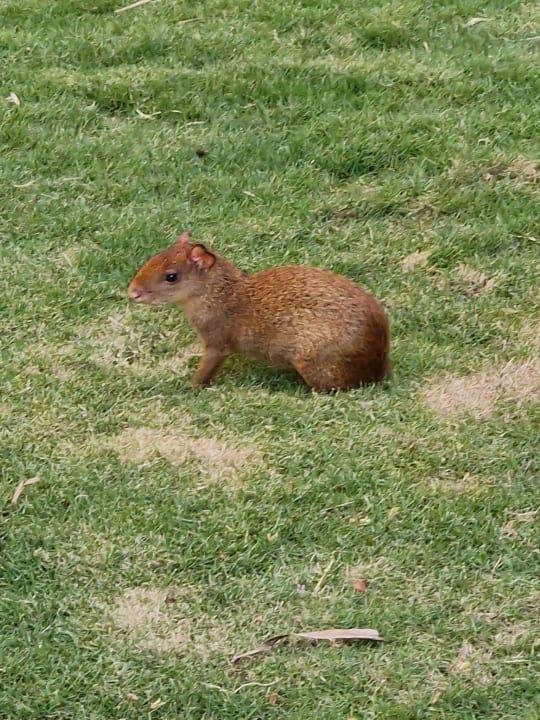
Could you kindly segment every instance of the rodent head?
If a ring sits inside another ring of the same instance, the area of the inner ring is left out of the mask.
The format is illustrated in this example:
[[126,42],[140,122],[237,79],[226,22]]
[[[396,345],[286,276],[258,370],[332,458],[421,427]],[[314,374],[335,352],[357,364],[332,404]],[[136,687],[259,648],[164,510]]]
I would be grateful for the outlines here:
[[129,285],[127,293],[130,299],[139,303],[157,305],[176,303],[181,303],[204,293],[205,275],[213,267],[217,257],[202,244],[194,244],[190,242],[191,234],[186,230],[170,248],[154,256],[141,267]]

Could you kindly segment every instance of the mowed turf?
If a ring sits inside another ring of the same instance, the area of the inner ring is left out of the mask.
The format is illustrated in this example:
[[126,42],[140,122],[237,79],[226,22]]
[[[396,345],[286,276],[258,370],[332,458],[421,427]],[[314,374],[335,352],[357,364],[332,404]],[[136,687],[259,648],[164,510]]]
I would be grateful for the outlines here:
[[[540,10],[536,2],[347,0],[294,3],[161,0],[117,15],[112,0],[7,1],[0,4],[0,222],[1,398],[0,717],[12,720],[134,718],[209,720],[416,718],[534,720],[540,704],[538,647],[539,395]],[[194,334],[177,309],[129,306],[124,289],[142,262],[169,244],[184,227],[247,271],[288,263],[307,263],[344,273],[367,287],[386,304],[392,324],[392,377],[380,386],[329,396],[312,394],[292,373],[278,372],[241,358],[230,359],[211,388],[196,392],[189,385],[200,352]],[[229,657],[273,634],[333,627],[373,627],[386,639],[382,644],[286,646],[232,668]],[[20,481],[33,478],[16,503],[10,502]]]

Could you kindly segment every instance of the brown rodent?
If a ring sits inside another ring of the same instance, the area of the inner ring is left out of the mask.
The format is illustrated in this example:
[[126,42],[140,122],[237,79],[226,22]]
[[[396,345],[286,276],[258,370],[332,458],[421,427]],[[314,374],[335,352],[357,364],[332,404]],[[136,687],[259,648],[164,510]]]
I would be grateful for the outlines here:
[[237,352],[265,361],[276,367],[294,367],[308,385],[319,391],[353,388],[384,379],[389,369],[389,322],[381,304],[367,291],[347,278],[329,271],[303,266],[288,266],[269,269],[250,275],[242,271],[204,245],[191,242],[191,235],[186,230],[170,248],[154,256],[140,268],[127,289],[129,297],[136,302],[155,305],[176,304],[181,308],[196,330],[204,345],[204,352],[193,380],[195,386],[209,383],[229,354]]

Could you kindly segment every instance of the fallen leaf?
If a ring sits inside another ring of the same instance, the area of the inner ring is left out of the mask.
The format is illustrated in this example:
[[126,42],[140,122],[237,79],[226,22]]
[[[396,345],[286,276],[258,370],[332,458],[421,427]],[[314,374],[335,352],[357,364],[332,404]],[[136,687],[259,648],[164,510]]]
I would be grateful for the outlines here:
[[130,692],[128,692],[126,696],[128,700],[132,701],[136,701],[140,698],[139,697],[136,693]]
[[243,652],[233,657],[231,661],[234,664],[243,659],[267,653],[278,643],[283,640],[308,640],[311,644],[315,645],[320,641],[347,642],[357,640],[382,641],[382,638],[376,630],[368,628],[353,628],[351,629],[333,629],[296,633],[288,633],[276,636],[270,637],[257,647]]
[[308,639],[315,641],[323,640],[336,641],[367,640],[382,641],[382,638],[376,630],[368,628],[363,628],[341,629],[333,629],[313,631],[298,633],[294,633],[298,637]]
[[176,602],[176,597],[170,593],[167,593],[167,594],[164,600],[165,604],[171,604]]
[[16,107],[20,107],[21,103],[20,100],[16,94],[12,92],[7,96],[6,101],[11,104],[15,105]]
[[476,17],[472,17],[474,18],[469,19],[466,24],[466,27],[472,27],[480,23],[487,22],[489,18]]
[[365,580],[361,578],[358,578],[353,584],[353,589],[358,592],[362,592],[360,593],[366,592],[367,589],[367,585]]
[[209,150],[206,148],[198,148],[196,151],[196,155],[199,157],[204,157],[208,155],[209,154]]
[[154,710],[160,707],[164,704],[166,703],[159,698],[150,703],[150,710]]
[[270,693],[268,697],[268,703],[271,705],[275,705],[277,701],[278,697],[278,696],[277,692],[274,691]]
[[33,478],[22,480],[19,483],[15,491],[11,501],[13,505],[17,504],[17,503],[21,496],[23,492],[25,487],[36,483],[40,481],[40,477],[33,477]]

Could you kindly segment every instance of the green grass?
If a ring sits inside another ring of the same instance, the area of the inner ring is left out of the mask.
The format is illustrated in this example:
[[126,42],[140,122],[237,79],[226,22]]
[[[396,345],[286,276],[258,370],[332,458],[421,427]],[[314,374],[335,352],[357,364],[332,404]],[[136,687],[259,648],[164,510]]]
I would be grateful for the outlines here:
[[[424,389],[446,377],[495,371],[508,361],[524,362],[538,353],[538,233],[539,173],[523,171],[523,161],[540,160],[539,53],[540,14],[537,3],[457,1],[231,2],[158,2],[117,16],[113,0],[9,0],[0,5],[0,203],[1,417],[0,718],[272,719],[427,718],[537,719],[540,700],[538,649],[538,407],[532,394],[518,399],[510,391],[485,416],[437,413],[424,402]],[[124,288],[143,261],[169,244],[184,227],[248,271],[293,262],[331,268],[361,282],[385,302],[392,320],[392,378],[384,385],[330,397],[311,394],[296,378],[235,357],[211,387],[196,393],[188,384],[197,360],[184,352],[195,336],[177,310],[131,307]],[[232,670],[228,658],[274,633],[341,626],[374,626],[385,638],[384,645],[279,649]],[[223,461],[173,460],[188,438],[232,445],[247,452],[247,464],[236,473]],[[172,439],[173,455],[134,456],[118,447],[145,427]],[[130,628],[121,624],[121,600],[153,606]],[[402,261],[416,251],[430,251],[426,263],[404,272]],[[13,506],[10,500],[20,479],[39,477]],[[352,590],[351,579],[361,576],[369,583],[365,594]],[[331,559],[335,561],[319,593],[313,590]],[[487,180],[486,167],[515,168]],[[15,92],[21,107],[4,101]],[[465,27],[477,15],[488,21]],[[177,602],[162,602],[170,590]]]

